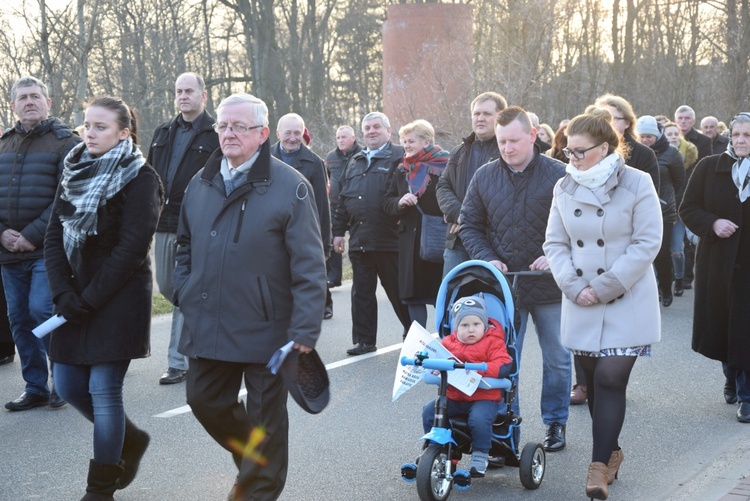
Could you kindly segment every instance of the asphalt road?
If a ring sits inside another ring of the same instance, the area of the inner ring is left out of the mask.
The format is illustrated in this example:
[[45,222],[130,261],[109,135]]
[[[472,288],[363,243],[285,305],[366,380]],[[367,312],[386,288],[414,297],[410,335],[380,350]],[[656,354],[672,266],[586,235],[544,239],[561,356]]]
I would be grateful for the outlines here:
[[[435,388],[419,385],[392,403],[391,396],[402,331],[381,289],[378,352],[360,357],[346,357],[345,350],[351,346],[349,306],[350,281],[333,290],[335,316],[326,322],[317,348],[329,368],[332,396],[330,405],[321,415],[308,415],[290,400],[290,474],[282,500],[294,501],[417,500],[416,487],[400,480],[400,465],[419,451],[421,405],[434,397]],[[652,358],[638,360],[630,380],[627,417],[620,441],[626,455],[618,480],[610,489],[610,500],[717,500],[750,472],[750,426],[735,421],[736,407],[723,403],[721,365],[693,353],[690,348],[692,291],[688,291],[663,313],[663,341],[654,347]],[[126,409],[130,417],[151,434],[152,441],[134,484],[114,496],[121,501],[224,500],[237,473],[228,453],[213,442],[185,406],[184,384],[161,386],[156,382],[166,366],[166,350],[169,334],[169,316],[154,318],[151,358],[133,361],[125,383]],[[68,406],[58,410],[44,408],[15,413],[0,410],[0,500],[76,501],[83,495],[88,461],[92,454],[92,426]],[[514,467],[492,471],[466,491],[453,491],[451,500],[584,500],[584,483],[591,450],[590,420],[586,406],[572,407],[567,427],[569,444],[564,451],[547,455],[547,468],[543,483],[537,491],[525,491]],[[532,332],[526,336],[520,383],[523,422],[522,441],[542,441],[545,435],[538,408],[541,377],[540,352]],[[0,368],[0,398],[4,403],[17,397],[22,391],[19,360]]]

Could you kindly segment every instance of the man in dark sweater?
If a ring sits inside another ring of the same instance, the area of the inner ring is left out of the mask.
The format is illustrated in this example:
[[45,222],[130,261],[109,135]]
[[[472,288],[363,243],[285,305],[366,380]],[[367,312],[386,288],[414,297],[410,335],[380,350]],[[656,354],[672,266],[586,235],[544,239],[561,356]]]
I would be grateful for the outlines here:
[[[159,290],[167,299],[172,300],[177,227],[184,192],[190,180],[205,164],[210,155],[219,147],[218,137],[213,128],[215,120],[205,109],[207,95],[203,78],[195,73],[184,73],[177,78],[175,84],[175,104],[180,113],[175,117],[161,124],[155,131],[148,155],[148,161],[160,176],[165,192],[165,204],[160,217],[155,238],[155,257],[156,279]],[[188,358],[177,351],[184,322],[180,309],[175,306],[172,313],[171,335],[168,350],[168,367],[159,380],[159,384],[175,384],[185,380],[188,368]]]
[[458,234],[461,222],[460,215],[461,207],[470,182],[478,168],[500,157],[496,139],[494,121],[498,113],[507,107],[507,101],[500,95],[493,92],[486,92],[477,96],[471,103],[472,131],[451,153],[450,159],[437,185],[437,197],[440,208],[449,224],[444,255],[444,263],[443,276],[462,262],[469,260],[469,256]]

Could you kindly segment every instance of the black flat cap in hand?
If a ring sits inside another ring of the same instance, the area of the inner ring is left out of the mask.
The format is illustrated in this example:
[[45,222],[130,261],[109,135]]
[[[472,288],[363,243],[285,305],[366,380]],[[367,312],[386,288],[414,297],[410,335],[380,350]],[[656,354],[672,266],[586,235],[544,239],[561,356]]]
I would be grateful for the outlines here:
[[330,399],[329,380],[325,366],[315,349],[305,354],[295,349],[288,354],[281,367],[281,375],[291,395],[300,407],[309,413],[316,414],[322,411],[327,405]]

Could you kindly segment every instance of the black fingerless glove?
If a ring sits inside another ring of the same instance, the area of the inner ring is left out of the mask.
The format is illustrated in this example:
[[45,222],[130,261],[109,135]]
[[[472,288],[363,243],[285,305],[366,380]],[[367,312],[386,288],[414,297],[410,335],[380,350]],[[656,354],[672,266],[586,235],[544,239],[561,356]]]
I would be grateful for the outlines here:
[[89,314],[89,310],[85,303],[79,295],[72,291],[68,291],[63,293],[58,297],[56,302],[59,312],[66,320],[75,322],[79,321]]

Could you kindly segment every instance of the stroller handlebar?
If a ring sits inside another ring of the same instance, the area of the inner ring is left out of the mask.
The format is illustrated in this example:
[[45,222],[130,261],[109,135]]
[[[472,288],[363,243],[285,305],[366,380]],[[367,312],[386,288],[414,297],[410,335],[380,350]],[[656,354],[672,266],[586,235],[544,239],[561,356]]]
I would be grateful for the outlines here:
[[420,366],[428,369],[442,371],[451,371],[456,369],[460,369],[480,371],[487,371],[487,364],[483,362],[481,363],[463,363],[448,359],[432,359],[426,358],[422,359],[415,357],[401,357],[401,365],[409,365]]

